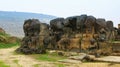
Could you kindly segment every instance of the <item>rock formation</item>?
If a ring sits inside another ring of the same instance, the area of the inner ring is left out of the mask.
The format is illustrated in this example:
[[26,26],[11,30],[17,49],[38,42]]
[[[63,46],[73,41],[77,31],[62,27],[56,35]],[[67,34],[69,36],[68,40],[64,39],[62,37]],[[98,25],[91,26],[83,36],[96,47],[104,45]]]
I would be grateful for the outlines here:
[[93,16],[82,15],[78,16],[74,16],[68,17],[64,19],[65,18],[57,18],[50,21],[50,25],[49,25],[45,23],[41,23],[39,20],[35,19],[29,19],[25,21],[23,27],[25,35],[21,43],[21,47],[17,49],[18,52],[29,53],[45,53],[45,50],[49,48],[51,49],[55,49],[71,51],[84,52],[92,52],[96,53],[94,51],[104,48],[104,49],[109,48],[111,49],[109,44],[109,41],[114,40],[115,36],[115,30],[113,26],[114,26],[112,21],[107,21],[103,18],[96,18]]
[[45,53],[45,52],[44,48],[43,50],[40,44],[40,40],[39,36],[40,30],[40,21],[36,19],[27,19],[29,20],[25,20],[23,27],[25,35],[26,36],[22,39],[21,46],[15,51],[24,53],[26,54],[37,53]]

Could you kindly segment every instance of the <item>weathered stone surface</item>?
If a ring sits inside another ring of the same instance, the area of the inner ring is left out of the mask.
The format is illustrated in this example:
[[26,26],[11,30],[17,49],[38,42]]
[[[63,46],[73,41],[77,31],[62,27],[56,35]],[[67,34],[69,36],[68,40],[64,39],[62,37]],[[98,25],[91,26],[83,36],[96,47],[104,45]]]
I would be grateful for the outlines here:
[[69,59],[65,59],[63,60],[59,60],[59,62],[68,63],[74,63],[72,64],[78,63],[76,64],[83,63],[81,61]]
[[120,53],[113,53],[110,55],[115,56],[120,56]]
[[71,59],[83,61],[94,61],[96,59],[94,55],[88,55],[84,53],[79,54],[81,55],[73,56],[69,57],[69,59]]
[[29,19],[25,21],[23,27],[23,31],[24,29],[25,36],[22,40],[21,45],[16,51],[17,52],[21,52],[25,54],[38,53],[46,53],[45,49],[40,45],[40,39],[39,35],[40,31],[40,21],[36,19]]
[[86,55],[83,60],[88,61],[94,61],[96,59],[94,55]]
[[56,53],[56,51],[54,50],[49,50],[49,52],[48,50],[49,54]]
[[64,56],[64,52],[58,52],[59,57],[60,56]]
[[111,45],[114,52],[120,53],[120,42],[119,41],[117,42],[113,42],[112,45]]
[[79,54],[75,52],[64,52],[64,56],[68,57],[73,56],[77,56]]
[[106,57],[96,58],[95,61],[108,62],[116,63],[120,63],[120,56],[108,56]]
[[82,53],[78,56],[70,56],[69,59],[79,60],[83,60],[87,55],[88,54]]

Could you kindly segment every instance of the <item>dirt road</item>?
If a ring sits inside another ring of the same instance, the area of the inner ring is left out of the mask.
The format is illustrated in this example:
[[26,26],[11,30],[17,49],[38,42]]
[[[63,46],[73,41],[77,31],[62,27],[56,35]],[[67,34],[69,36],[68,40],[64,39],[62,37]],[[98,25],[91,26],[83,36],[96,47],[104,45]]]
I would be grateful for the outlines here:
[[34,67],[39,65],[41,67],[49,67],[47,66],[51,67],[55,67],[55,65],[49,62],[42,62],[38,61],[31,57],[27,55],[20,55],[14,54],[14,52],[16,48],[17,47],[12,47],[14,48],[0,49],[0,60],[1,60],[7,64],[11,66],[9,67]]

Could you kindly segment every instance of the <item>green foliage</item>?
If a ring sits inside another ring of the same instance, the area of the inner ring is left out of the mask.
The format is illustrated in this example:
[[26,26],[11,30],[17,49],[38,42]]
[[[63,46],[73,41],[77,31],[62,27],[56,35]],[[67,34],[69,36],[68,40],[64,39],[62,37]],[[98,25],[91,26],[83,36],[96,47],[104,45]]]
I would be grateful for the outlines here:
[[0,67],[10,67],[10,66],[5,64],[4,62],[0,61]]
[[41,55],[36,59],[44,61],[56,61],[58,59],[54,58],[50,57],[52,56],[47,55],[43,54],[45,55]]
[[9,44],[4,43],[0,43],[0,49],[3,48],[10,48],[16,46],[20,45],[19,44],[19,42],[15,42],[17,43],[7,43]]
[[48,54],[37,54],[33,55],[35,56],[37,60],[44,61],[48,61],[55,62],[59,60],[65,59],[67,57],[60,56],[56,53],[52,54],[46,53]]

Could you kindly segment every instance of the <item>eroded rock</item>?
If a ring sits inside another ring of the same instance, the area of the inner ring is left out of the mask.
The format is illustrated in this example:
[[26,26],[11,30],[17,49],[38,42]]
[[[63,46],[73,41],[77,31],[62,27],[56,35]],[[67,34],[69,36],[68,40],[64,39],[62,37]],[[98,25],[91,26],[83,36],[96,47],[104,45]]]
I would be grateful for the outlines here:
[[39,37],[40,29],[40,21],[36,19],[29,19],[25,21],[23,27],[23,31],[24,29],[25,36],[22,40],[21,45],[16,51],[17,52],[21,52],[25,54],[38,53],[46,53],[45,48],[44,50],[44,46],[43,48],[41,44],[40,46],[40,35]]

